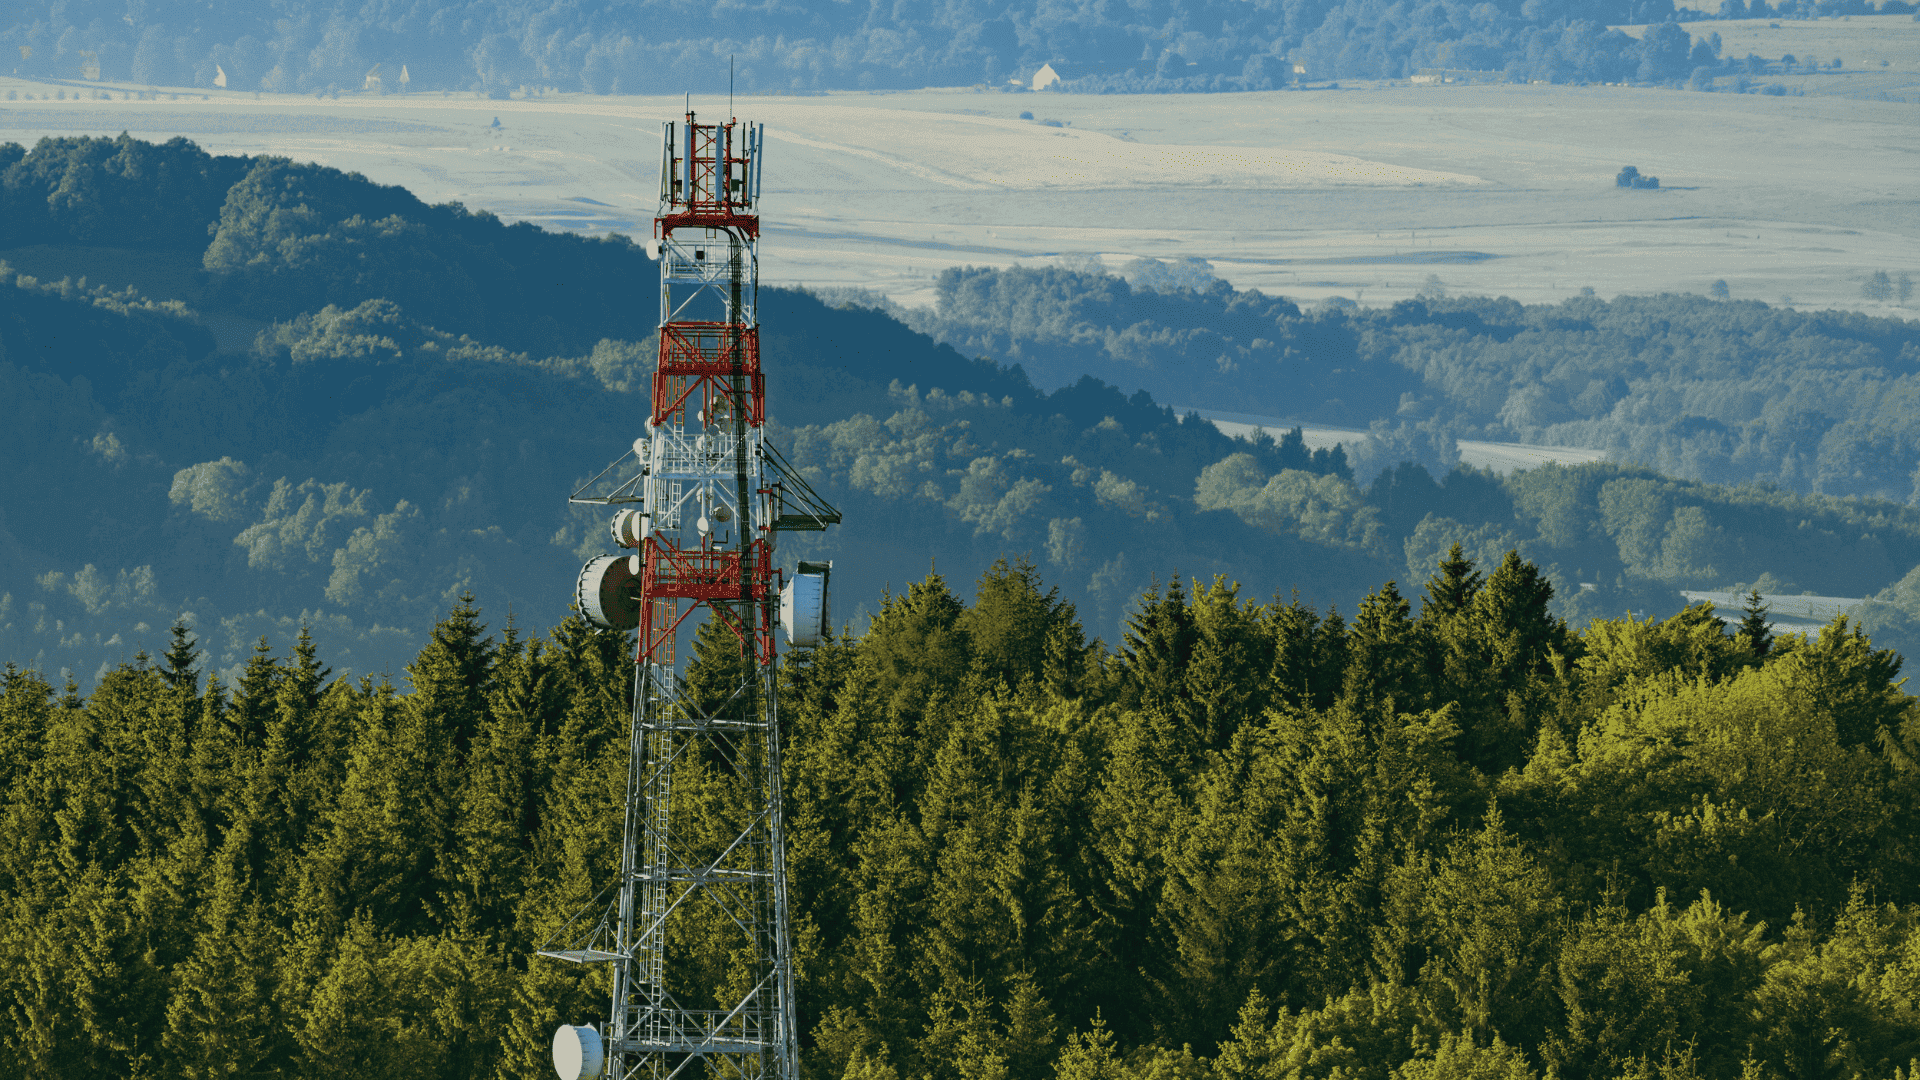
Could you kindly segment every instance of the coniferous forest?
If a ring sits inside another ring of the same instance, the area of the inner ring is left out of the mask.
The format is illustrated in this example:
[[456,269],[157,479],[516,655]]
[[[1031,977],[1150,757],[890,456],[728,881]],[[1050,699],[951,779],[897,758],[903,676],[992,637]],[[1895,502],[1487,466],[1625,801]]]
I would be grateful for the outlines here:
[[[840,637],[782,658],[785,787],[806,1080],[1651,1080],[1900,1077],[1920,1062],[1920,723],[1893,653],[1843,616],[1814,637],[1772,636],[1766,612],[1678,608],[1685,586],[1878,596],[1855,610],[1884,645],[1920,641],[1920,507],[1910,506],[1915,324],[1790,313],[1695,298],[1584,298],[1550,309],[1439,295],[1383,313],[1316,311],[1208,282],[1058,271],[948,274],[940,308],[911,327],[868,305],[766,289],[775,435],[850,523],[828,541],[790,539],[781,558],[839,557]],[[0,147],[0,248],[71,277],[0,271],[0,656],[0,966],[0,1077],[545,1077],[552,1028],[605,1016],[604,973],[533,957],[614,875],[626,773],[632,640],[559,616],[569,572],[600,546],[604,521],[559,517],[569,483],[631,437],[654,341],[628,297],[655,269],[630,242],[557,236],[282,158],[232,159],[124,138]],[[1335,419],[1358,402],[1395,414],[1362,453],[1232,437],[1153,401],[1154,368],[1220,355],[1267,408]],[[1670,470],[1620,460],[1499,475],[1456,467],[1455,437],[1537,437],[1578,427]],[[684,999],[711,998],[738,976],[722,913],[674,939]],[[1743,375],[1746,400],[1795,406],[1744,420],[1727,394],[1667,427],[1627,424],[1623,409]],[[680,821],[710,821],[743,795],[712,762],[688,757],[673,780]],[[732,682],[733,637],[700,631],[687,677],[694,699]],[[1878,386],[1872,414],[1842,390]]]
[[[1576,633],[1550,613],[1552,586],[1518,555],[1478,567],[1454,547],[1418,585],[1383,584],[1348,614],[1173,576],[1140,596],[1118,652],[1086,638],[1075,610],[1026,563],[999,561],[968,590],[932,575],[886,598],[864,634],[785,654],[780,671],[795,925],[808,1080],[1334,1080],[1909,1077],[1920,1052],[1920,864],[1913,847],[1920,719],[1897,685],[1899,662],[1841,619],[1816,638],[1771,638],[1756,612],[1730,623],[1697,606],[1663,621],[1595,620]],[[600,890],[617,862],[632,640],[567,620],[543,636],[482,611],[465,595],[399,678],[331,678],[322,640],[263,641],[236,681],[205,674],[191,630],[111,671],[87,697],[9,664],[1,693],[0,1074],[11,1077],[543,1077],[552,1027],[604,1015],[597,973],[529,955]],[[722,914],[675,940],[692,997],[728,981]],[[690,757],[675,777],[676,812],[691,821],[733,797],[720,770]],[[687,681],[696,696],[739,662],[729,634],[700,632]]]

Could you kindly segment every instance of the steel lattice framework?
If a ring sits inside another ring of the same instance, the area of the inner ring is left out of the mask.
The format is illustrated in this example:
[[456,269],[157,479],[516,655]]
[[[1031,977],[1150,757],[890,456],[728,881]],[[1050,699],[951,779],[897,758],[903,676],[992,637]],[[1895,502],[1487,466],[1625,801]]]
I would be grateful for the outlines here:
[[[698,124],[691,112],[665,125],[659,211],[650,248],[661,265],[659,351],[644,436],[571,500],[616,508],[613,540],[632,554],[597,558],[582,571],[579,600],[583,614],[603,628],[638,630],[621,866],[607,903],[585,912],[540,950],[542,957],[611,965],[611,1012],[599,1033],[609,1074],[619,1079],[670,1080],[703,1073],[717,1080],[799,1080],[788,924],[774,633],[782,576],[772,557],[779,530],[821,529],[839,520],[763,438],[766,409],[756,308],[762,127],[742,123]],[[696,610],[730,629],[741,650],[738,683],[696,702],[676,667],[676,640]],[[696,1002],[677,930],[694,920],[727,938],[728,988]],[[696,821],[675,785],[691,768],[722,777],[730,797],[705,802]]]

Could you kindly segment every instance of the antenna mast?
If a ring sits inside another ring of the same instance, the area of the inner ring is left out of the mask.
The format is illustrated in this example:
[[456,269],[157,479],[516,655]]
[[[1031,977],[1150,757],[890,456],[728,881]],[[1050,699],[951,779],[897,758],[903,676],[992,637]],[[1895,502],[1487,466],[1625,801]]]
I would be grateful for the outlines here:
[[[560,1027],[554,1042],[555,1068],[565,1080],[608,1075],[627,1080],[799,1080],[789,927],[775,658],[775,619],[795,646],[817,646],[828,632],[828,563],[800,562],[791,580],[774,563],[778,531],[823,529],[840,520],[764,438],[766,409],[756,310],[760,188],[764,127],[736,122],[698,124],[690,107],[684,121],[665,124],[659,209],[648,251],[661,266],[659,352],[645,430],[630,450],[570,499],[613,508],[612,540],[630,554],[598,556],[583,567],[575,593],[581,615],[601,630],[638,632],[624,831],[618,875],[600,898],[538,951],[542,957],[612,966],[610,1016],[603,1025]],[[676,666],[676,643],[695,610],[730,632],[740,659],[731,683],[694,694]],[[702,951],[731,958],[720,985],[702,985],[687,945],[690,924],[705,939]]]

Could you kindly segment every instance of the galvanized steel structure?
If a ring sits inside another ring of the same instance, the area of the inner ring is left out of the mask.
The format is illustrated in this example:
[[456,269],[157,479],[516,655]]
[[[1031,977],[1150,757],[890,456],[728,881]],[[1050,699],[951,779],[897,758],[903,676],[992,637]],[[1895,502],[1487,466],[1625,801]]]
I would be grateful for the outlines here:
[[[659,350],[644,435],[571,500],[614,508],[612,540],[629,554],[596,557],[583,568],[576,594],[582,614],[602,629],[638,631],[622,860],[607,903],[585,912],[539,951],[543,957],[612,965],[611,1010],[604,1026],[560,1029],[555,1060],[563,1075],[598,1075],[597,1054],[612,1077],[668,1080],[701,1075],[728,1080],[799,1080],[788,924],[774,633],[785,575],[773,562],[778,531],[823,529],[840,517],[805,486],[764,438],[766,407],[755,302],[763,128],[738,121],[700,125],[691,112],[664,127],[660,201],[651,248],[661,271]],[[696,610],[729,629],[741,652],[737,685],[694,701],[676,663],[676,641]],[[704,1001],[681,1001],[691,991],[674,930],[697,917],[729,938],[728,990]],[[722,776],[731,797],[705,802],[699,821],[689,821],[687,796],[676,802],[676,779],[691,768]],[[788,627],[792,641],[813,643]]]

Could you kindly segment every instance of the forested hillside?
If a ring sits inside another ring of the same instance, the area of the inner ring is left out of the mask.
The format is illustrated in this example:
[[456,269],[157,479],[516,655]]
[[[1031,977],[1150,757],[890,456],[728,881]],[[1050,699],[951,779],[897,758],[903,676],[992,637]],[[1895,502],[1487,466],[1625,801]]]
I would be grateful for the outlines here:
[[[1550,615],[1551,585],[1517,556],[1477,566],[1454,550],[1429,567],[1420,590],[1381,586],[1349,617],[1176,578],[1143,596],[1120,651],[1087,644],[1075,611],[1027,565],[995,564],[964,603],[937,574],[887,596],[866,633],[783,658],[780,706],[807,1080],[1375,1080],[1909,1077],[1920,1049],[1920,869],[1914,850],[1920,716],[1893,684],[1901,664],[1840,621],[1812,642],[1727,626],[1702,607],[1662,621],[1599,621],[1578,634]],[[184,627],[162,657],[135,656],[85,697],[9,665],[0,688],[0,1076],[543,1078],[553,1026],[604,1017],[601,977],[530,953],[605,884],[614,866],[626,762],[631,639],[570,620],[538,637],[460,598],[398,681],[329,678],[324,635],[264,642],[231,684],[210,675]],[[676,941],[683,1000],[697,1000],[730,978],[725,912],[702,906]],[[733,798],[726,769],[689,755],[674,778],[675,813],[688,823]],[[738,662],[728,633],[702,634],[687,678],[694,691]]]
[[1593,447],[1677,476],[1728,484],[1762,482],[1793,490],[1908,501],[1915,497],[1920,450],[1920,322],[1837,311],[1803,311],[1694,295],[1576,297],[1555,305],[1522,305],[1509,299],[1448,295],[1437,277],[1419,299],[1379,309],[1322,305],[1306,312],[1287,300],[1210,281],[1203,267],[1126,266],[1111,274],[1096,268],[951,268],[939,277],[937,308],[896,312],[913,326],[965,353],[1021,363],[1039,385],[1052,386],[1085,373],[1180,404],[1362,427],[1386,417],[1395,442],[1429,464],[1448,465],[1446,436]]
[[[1228,292],[1162,267],[1140,283],[1055,271],[951,274],[947,302],[925,327],[961,344],[957,353],[874,308],[769,288],[760,297],[775,441],[847,515],[843,529],[786,541],[780,559],[833,558],[846,596],[873,597],[938,567],[971,578],[1007,552],[1043,565],[1098,638],[1116,642],[1128,608],[1156,577],[1228,575],[1254,596],[1290,595],[1347,610],[1380,580],[1415,580],[1452,542],[1489,561],[1517,548],[1556,583],[1555,613],[1572,620],[1677,611],[1683,587],[1883,596],[1868,617],[1885,645],[1920,647],[1920,590],[1897,585],[1920,565],[1920,510],[1855,494],[1907,495],[1903,399],[1913,324],[1684,300],[1590,300],[1554,309],[1439,299],[1386,312],[1301,312],[1287,300]],[[516,225],[310,164],[208,156],[183,139],[159,146],[123,137],[0,146],[0,259],[75,267],[92,279],[0,275],[0,658],[93,680],[138,651],[159,652],[168,626],[186,614],[216,668],[236,678],[262,633],[285,639],[304,621],[327,639],[337,668],[398,672],[465,588],[540,625],[563,618],[580,561],[605,549],[604,520],[563,500],[633,440],[652,356],[654,265],[627,239],[593,240]],[[1754,460],[1804,461],[1829,495],[1675,479],[1641,466],[1602,464],[1501,476],[1453,469],[1453,434],[1554,435],[1471,411],[1587,407],[1618,392],[1606,422],[1711,449],[1733,439],[1671,405],[1717,398]],[[1323,419],[1396,417],[1360,451],[1307,451],[1299,440],[1238,442],[1135,387],[1185,363],[1222,374],[1201,388],[1241,407]],[[858,629],[878,608],[858,601],[838,611]],[[1752,373],[1738,394],[1708,377]],[[1836,422],[1849,400],[1867,420]]]
[[[316,165],[208,156],[183,139],[159,146],[121,137],[0,146],[0,258],[65,260],[97,275],[48,283],[11,270],[0,281],[0,443],[9,466],[0,483],[0,635],[5,657],[88,676],[144,647],[155,652],[174,617],[191,611],[221,669],[234,673],[260,633],[289,634],[303,616],[330,635],[337,660],[359,672],[399,669],[455,594],[470,586],[545,622],[564,616],[578,562],[603,547],[605,522],[584,509],[569,513],[565,496],[627,447],[642,424],[653,343],[655,266],[627,239],[589,240],[441,206]],[[930,557],[972,574],[1006,549],[1041,553],[1061,517],[1060,552],[1077,552],[1085,526],[1108,525],[1100,552],[1111,617],[1162,567],[1239,573],[1271,591],[1297,580],[1260,570],[1256,548],[1285,551],[1318,601],[1358,594],[1375,574],[1367,556],[1224,522],[1189,547],[1171,523],[1193,519],[1192,486],[1201,469],[1237,451],[1254,453],[1270,472],[1340,473],[1338,455],[1240,442],[1093,381],[1043,396],[1017,370],[966,360],[878,312],[834,309],[802,292],[763,290],[759,309],[778,441],[792,451],[809,428],[865,415],[891,419],[909,397],[957,436],[972,422],[950,408],[992,413],[993,436],[946,439],[938,469],[913,479],[913,493],[943,492],[930,512],[862,511],[827,554],[850,555],[840,578],[867,596],[924,574]],[[1098,483],[1052,495],[1031,479],[1038,451],[1049,469],[1077,450]],[[1098,517],[1102,492],[1133,512]],[[1085,598],[1097,559],[1073,586]],[[136,276],[154,297],[121,287]],[[1027,481],[1001,509],[1005,487]]]
[[[1299,62],[1314,79],[1403,77],[1421,66],[1505,71],[1518,80],[1675,82],[1721,62],[1711,36],[1673,24],[1642,43],[1607,26],[1695,17],[1667,0],[1501,0],[1497,4],[1441,0],[1391,6],[1371,0],[1266,0],[1254,4],[1182,0],[1124,5],[1014,3],[1003,7],[958,0],[916,5],[843,4],[696,8],[650,0],[578,4],[528,0],[470,0],[426,10],[404,5],[150,1],[128,11],[84,3],[15,5],[0,36],[22,75],[75,79],[90,65],[106,80],[209,88],[224,71],[229,90],[317,93],[361,90],[372,73],[386,90],[478,91],[501,96],[525,86],[597,93],[708,93],[724,90],[732,56],[740,90],[751,93],[1004,84],[1055,61],[1073,89],[1104,91],[1262,90],[1287,84]],[[1913,10],[1908,0],[1778,0],[1725,0],[1722,17],[1795,17]]]

